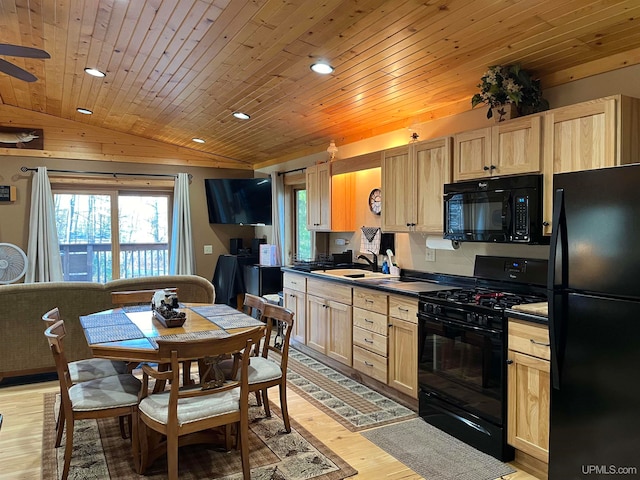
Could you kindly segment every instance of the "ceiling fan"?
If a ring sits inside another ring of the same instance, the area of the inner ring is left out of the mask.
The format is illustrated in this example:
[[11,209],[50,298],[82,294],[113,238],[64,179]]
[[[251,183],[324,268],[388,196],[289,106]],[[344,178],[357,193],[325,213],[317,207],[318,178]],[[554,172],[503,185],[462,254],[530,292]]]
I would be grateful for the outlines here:
[[[0,44],[0,55],[18,57],[44,59],[51,58],[47,52],[43,50],[35,48],[9,44]],[[25,70],[5,60],[0,59],[0,71],[6,74],[27,82],[33,82],[37,80],[36,76]]]

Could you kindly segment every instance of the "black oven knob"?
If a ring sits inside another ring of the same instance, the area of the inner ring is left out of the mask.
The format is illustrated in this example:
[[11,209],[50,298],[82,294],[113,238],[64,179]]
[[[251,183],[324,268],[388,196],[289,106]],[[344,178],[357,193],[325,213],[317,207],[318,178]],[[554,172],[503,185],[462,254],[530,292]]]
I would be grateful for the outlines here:
[[474,314],[472,313],[467,313],[466,318],[469,323],[473,323],[474,319]]
[[432,304],[426,304],[425,309],[427,313],[433,313],[434,307],[434,305]]
[[443,313],[443,308],[440,306],[436,306],[435,309],[435,314],[439,315]]
[[488,323],[488,319],[487,315],[482,315],[480,319],[479,325],[486,326]]

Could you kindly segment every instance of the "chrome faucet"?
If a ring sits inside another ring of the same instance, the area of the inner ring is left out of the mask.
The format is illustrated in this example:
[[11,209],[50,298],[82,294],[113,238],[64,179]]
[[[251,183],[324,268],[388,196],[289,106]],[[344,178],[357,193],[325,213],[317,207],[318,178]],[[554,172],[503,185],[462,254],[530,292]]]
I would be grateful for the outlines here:
[[373,261],[364,255],[360,255],[356,258],[358,259],[362,259],[366,261],[371,267],[373,272],[378,272],[378,265],[377,256],[374,252],[370,251],[368,252],[371,253],[373,257]]

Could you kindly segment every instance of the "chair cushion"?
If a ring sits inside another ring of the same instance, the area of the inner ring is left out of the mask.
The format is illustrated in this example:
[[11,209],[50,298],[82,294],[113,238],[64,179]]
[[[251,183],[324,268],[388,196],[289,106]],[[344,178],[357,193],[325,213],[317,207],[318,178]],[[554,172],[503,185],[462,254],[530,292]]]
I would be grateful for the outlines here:
[[255,384],[278,379],[282,377],[282,371],[279,364],[263,357],[251,357],[248,369],[248,384]]
[[[179,399],[177,410],[178,425],[181,425],[225,414],[239,411],[239,389],[235,389],[199,397],[183,398]],[[168,405],[170,393],[168,390],[164,392],[152,394],[141,400],[139,407],[139,412],[160,423],[167,424],[168,420]]]
[[127,373],[127,363],[122,361],[115,361],[98,358],[91,358],[68,363],[68,366],[71,379],[73,383],[78,383],[100,378]]
[[139,379],[130,374],[122,374],[91,380],[73,385],[69,390],[69,394],[74,411],[88,411],[127,406],[136,405],[138,400],[138,393],[141,387],[141,383]]
[[[249,366],[248,367],[248,382],[250,385],[278,379],[282,377],[282,371],[279,364],[263,357],[251,357]],[[223,360],[220,364],[221,369],[228,378],[230,376],[233,363],[233,360]]]

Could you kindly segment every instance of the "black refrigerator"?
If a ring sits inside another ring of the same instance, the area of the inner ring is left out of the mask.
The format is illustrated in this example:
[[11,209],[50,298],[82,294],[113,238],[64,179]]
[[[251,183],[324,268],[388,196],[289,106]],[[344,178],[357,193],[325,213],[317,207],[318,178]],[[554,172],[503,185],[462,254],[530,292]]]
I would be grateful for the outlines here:
[[551,402],[549,472],[549,480],[640,478],[640,164],[554,175],[554,211],[548,275],[549,327],[551,346]]

